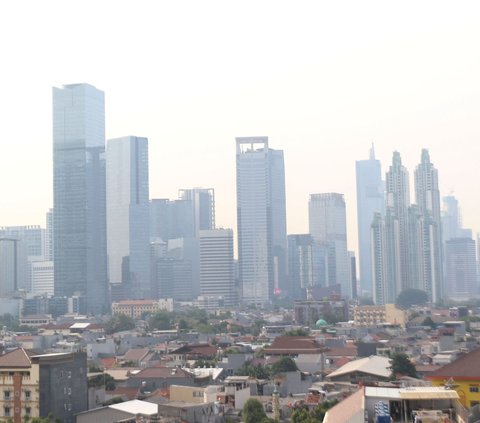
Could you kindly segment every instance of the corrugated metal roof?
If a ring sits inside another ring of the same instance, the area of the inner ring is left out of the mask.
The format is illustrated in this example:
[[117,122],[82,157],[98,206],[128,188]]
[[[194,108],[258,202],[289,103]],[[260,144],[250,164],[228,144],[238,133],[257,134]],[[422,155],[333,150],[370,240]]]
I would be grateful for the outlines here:
[[448,390],[441,387],[415,387],[415,389],[400,389],[400,398],[403,399],[452,399],[459,399],[458,393],[454,390]]
[[132,400],[126,402],[110,405],[109,408],[110,408],[130,413],[134,415],[138,414],[149,415],[155,415],[158,411],[158,406],[157,404],[139,400]]

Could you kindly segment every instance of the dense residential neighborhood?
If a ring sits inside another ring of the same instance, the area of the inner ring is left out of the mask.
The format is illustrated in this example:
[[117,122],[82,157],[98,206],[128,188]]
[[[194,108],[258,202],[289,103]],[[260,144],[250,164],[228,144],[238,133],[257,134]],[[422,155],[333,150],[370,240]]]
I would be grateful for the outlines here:
[[[1,408],[4,421],[22,422],[50,415],[53,420],[70,423],[137,421],[152,422],[226,422],[257,421],[312,422],[472,422],[480,401],[480,352],[478,307],[431,308],[426,306],[405,309],[389,304],[381,310],[351,302],[345,320],[330,322],[321,318],[311,325],[300,324],[295,318],[305,301],[297,301],[293,309],[277,307],[271,310],[223,311],[211,313],[188,306],[175,307],[173,311],[146,312],[136,319],[124,313],[102,319],[79,315],[64,315],[46,324],[22,329],[4,326],[1,336],[0,374]],[[247,419],[249,413],[260,412],[261,420]],[[11,324],[16,320],[4,315],[2,321]]]

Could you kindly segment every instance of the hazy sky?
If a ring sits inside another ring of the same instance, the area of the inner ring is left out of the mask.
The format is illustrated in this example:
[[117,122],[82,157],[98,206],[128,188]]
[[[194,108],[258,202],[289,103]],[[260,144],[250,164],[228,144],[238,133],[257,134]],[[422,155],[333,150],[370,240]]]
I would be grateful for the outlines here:
[[385,173],[394,149],[401,152],[404,164],[409,168],[412,185],[414,166],[419,162],[421,148],[429,148],[432,160],[439,170],[442,195],[453,192],[463,208],[464,226],[480,231],[479,167],[480,163],[480,2],[412,1],[215,1],[21,1],[0,2],[1,93],[0,98],[0,225],[44,224],[45,212],[52,205],[51,87],[71,83],[87,82],[106,92],[106,138],[128,135],[147,136],[150,141],[150,185],[152,198],[165,197],[176,198],[178,189],[199,186],[216,188],[217,225],[235,228],[235,136],[269,135],[270,147],[285,150],[288,232],[295,233],[308,231],[308,198],[310,193],[341,192],[346,196],[350,247],[356,249],[355,160],[367,157],[370,144],[373,140]]

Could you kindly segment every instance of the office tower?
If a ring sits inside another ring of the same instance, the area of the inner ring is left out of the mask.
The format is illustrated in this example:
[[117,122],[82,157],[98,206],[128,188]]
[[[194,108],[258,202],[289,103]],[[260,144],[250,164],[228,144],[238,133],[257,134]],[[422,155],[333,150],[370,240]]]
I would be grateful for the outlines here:
[[372,262],[372,275],[374,283],[373,288],[373,300],[376,305],[382,305],[394,302],[395,298],[395,287],[391,285],[392,279],[389,274],[389,264],[388,257],[389,251],[386,234],[387,229],[385,224],[386,220],[381,213],[375,213],[371,226],[371,240],[372,254],[371,258]]
[[150,239],[161,239],[165,241],[170,239],[185,238],[193,238],[195,234],[195,228],[193,208],[191,200],[152,199],[150,202]]
[[[0,228],[0,237],[15,239],[19,241],[18,246],[19,251],[23,254],[20,262],[21,269],[19,269],[21,275],[21,289],[25,289],[27,291],[31,291],[31,272],[32,264],[35,262],[43,261],[45,252],[45,229],[44,229],[37,225],[32,225],[28,226],[18,226],[4,227]],[[22,260],[24,259],[23,255],[26,255],[26,260]]]
[[54,202],[54,252],[55,296],[68,297],[75,295],[86,297],[86,312],[97,314],[108,310],[107,297],[106,218],[105,167],[105,128],[104,93],[89,84],[75,84],[53,89],[53,150]]
[[324,193],[320,194],[311,194],[309,204],[309,230],[315,243],[325,248],[327,255],[327,277],[326,286],[331,286],[336,284],[340,284],[342,292],[342,296],[346,298],[352,298],[352,290],[350,274],[350,262],[347,247],[346,222],[346,208],[343,194],[333,193]]
[[372,265],[371,226],[375,212],[383,215],[385,203],[384,196],[384,186],[381,176],[381,166],[380,161],[375,158],[373,144],[370,150],[370,155],[368,160],[361,160],[356,162],[357,217],[358,231],[359,262],[360,278],[360,290],[359,295],[364,295],[368,296],[372,295],[373,284]]
[[225,307],[232,307],[236,305],[236,296],[234,272],[233,245],[233,231],[230,229],[199,230],[200,254],[200,295],[205,298],[212,298],[217,302]]
[[402,164],[400,154],[394,151],[393,156],[392,163],[386,175],[386,209],[390,212],[386,215],[389,221],[385,223],[390,227],[386,235],[395,237],[386,242],[396,249],[390,253],[395,259],[392,275],[394,279],[393,283],[397,296],[403,289],[412,288],[410,277],[409,260],[408,249],[409,245],[408,234],[408,208],[410,204],[409,195],[409,183],[408,172]]
[[149,210],[148,143],[147,138],[128,136],[108,140],[106,158],[107,232],[107,248],[109,268],[109,280],[111,284],[124,284],[128,298],[140,299],[151,298],[150,261]]
[[350,274],[351,284],[352,294],[352,298],[357,298],[358,296],[358,291],[357,270],[357,262],[356,258],[355,253],[354,251],[348,251],[349,258],[350,262]]
[[438,172],[431,162],[428,150],[422,149],[421,162],[417,167],[415,171],[415,184],[416,202],[418,206],[418,211],[422,218],[421,239],[421,264],[422,270],[420,276],[420,288],[426,291],[431,301],[436,302],[443,298],[443,250],[442,227],[440,203],[440,194],[438,184]]
[[215,229],[215,196],[213,188],[195,188],[191,189],[181,189],[179,192],[179,200],[191,202],[193,217],[193,228],[195,237],[199,237],[199,231],[204,230]]
[[31,263],[31,290],[32,294],[54,296],[54,268],[53,261],[37,261]]
[[245,303],[266,304],[271,302],[274,292],[280,293],[286,290],[286,219],[285,184],[283,151],[270,149],[268,143],[268,137],[241,137],[236,139],[237,230],[238,236],[239,271],[242,290],[242,298]]
[[53,261],[53,209],[49,209],[49,210],[46,214],[46,225],[43,255],[46,261]]
[[475,248],[475,241],[470,238],[452,238],[445,243],[446,279],[446,291],[448,298],[458,301],[466,301],[478,295],[478,290]]
[[288,292],[291,293],[290,299],[306,299],[306,290],[314,285],[314,254],[313,241],[310,234],[293,234],[287,236],[288,246],[288,275],[289,285]]
[[24,241],[14,237],[10,237],[0,236],[0,298],[7,298],[13,296],[19,289],[26,289],[27,285],[28,271],[28,264],[26,250]]

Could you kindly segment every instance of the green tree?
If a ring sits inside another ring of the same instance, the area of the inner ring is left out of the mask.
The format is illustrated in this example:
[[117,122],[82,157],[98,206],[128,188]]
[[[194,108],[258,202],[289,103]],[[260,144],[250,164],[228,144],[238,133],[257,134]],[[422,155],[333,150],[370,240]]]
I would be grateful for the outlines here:
[[428,316],[423,320],[422,325],[423,326],[431,326],[429,327],[433,328],[437,325],[435,323],[430,316]]
[[122,331],[130,330],[135,328],[135,322],[132,318],[128,316],[123,314],[113,316],[105,325],[105,330],[106,334],[112,334],[117,332]]
[[426,304],[428,300],[428,296],[426,292],[422,290],[411,288],[403,290],[397,297],[396,302],[398,306],[409,309],[413,305],[422,305]]
[[288,357],[282,357],[282,358],[271,366],[271,374],[274,375],[281,373],[293,371],[297,371],[298,370],[297,366],[295,362],[292,358]]
[[264,366],[260,365],[253,366],[250,362],[246,362],[237,370],[236,375],[243,376],[247,376],[252,377],[258,379],[269,379],[271,375],[270,374],[269,369]]
[[159,311],[150,316],[149,322],[149,326],[150,330],[167,330],[172,328],[172,321],[173,315],[166,311]]
[[245,423],[256,423],[260,422],[267,417],[262,404],[260,401],[254,398],[250,398],[245,402],[242,413],[242,416]]
[[390,360],[391,376],[392,379],[396,379],[399,375],[403,375],[413,377],[417,377],[417,373],[414,365],[405,353],[393,353]]

